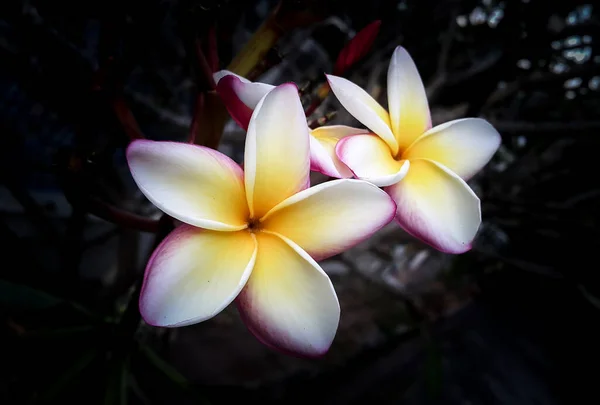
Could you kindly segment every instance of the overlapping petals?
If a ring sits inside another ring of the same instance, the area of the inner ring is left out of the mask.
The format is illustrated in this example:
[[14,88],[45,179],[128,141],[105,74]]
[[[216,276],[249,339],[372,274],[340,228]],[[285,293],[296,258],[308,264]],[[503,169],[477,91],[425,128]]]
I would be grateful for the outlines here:
[[467,180],[486,165],[499,147],[501,140],[500,136],[493,126],[483,119],[475,118],[465,118],[444,123],[426,132],[404,152],[403,157],[408,160],[423,158],[432,160],[443,165],[465,180]]
[[[147,322],[155,326],[172,327],[193,324],[213,317],[237,297],[238,308],[250,331],[265,344],[291,354],[312,357],[323,355],[331,345],[339,322],[340,309],[332,283],[314,260],[334,255],[363,240],[393,219],[396,207],[389,195],[370,183],[358,180],[338,180],[307,189],[310,169],[309,132],[296,87],[292,84],[285,84],[268,91],[255,107],[249,122],[244,161],[245,172],[233,161],[217,151],[194,145],[169,142],[135,141],[128,147],[127,156],[133,177],[143,193],[161,209],[184,223],[165,238],[148,263],[140,299],[140,312]],[[336,127],[329,136],[337,138],[366,131],[346,127]],[[344,170],[343,162],[327,170]]]
[[385,186],[397,205],[396,219],[404,229],[438,249],[446,252],[460,253],[469,249],[481,221],[479,200],[465,182],[488,162],[500,145],[500,135],[486,120],[472,118],[453,121],[431,128],[431,117],[423,84],[413,60],[404,48],[398,46],[392,56],[388,71],[388,100],[389,114],[363,90],[346,79],[334,76],[327,76],[332,90],[340,102],[355,118],[372,131],[374,135],[349,136],[339,141],[336,147],[336,156],[358,177],[379,186]]
[[340,125],[334,125],[320,127],[312,130],[310,140],[311,166],[311,170],[317,171],[329,176],[337,178],[349,178],[353,177],[352,171],[337,157],[335,148],[339,140],[348,136],[368,133],[367,130]]
[[[242,128],[247,130],[252,112],[257,106],[261,98],[276,87],[271,85],[257,82],[252,82],[227,70],[223,70],[214,74],[214,78],[217,83],[217,90],[230,114],[233,118]],[[346,136],[367,133],[367,130],[339,125],[326,126],[310,130],[310,146],[311,170],[317,171],[329,176],[339,178],[352,178],[352,172],[337,157],[335,153],[335,146],[339,139]]]
[[398,144],[390,126],[390,117],[387,111],[363,89],[350,81],[344,78],[331,75],[326,75],[331,88],[336,97],[345,109],[360,122],[384,140],[394,155],[398,152]]
[[257,82],[252,82],[227,70],[216,72],[213,76],[217,85],[216,89],[233,119],[244,129],[247,129],[253,111],[264,96],[276,86]]
[[276,205],[288,197],[306,188],[309,181],[310,162],[309,153],[309,135],[304,113],[295,84],[284,84],[271,91],[258,105],[253,115],[248,128],[244,160],[246,194],[251,217],[259,219]]
[[394,158],[384,141],[376,135],[358,135],[344,138],[336,145],[336,153],[339,159],[352,169],[357,178],[368,181],[378,186],[388,186],[396,183],[404,177],[409,169],[410,164],[407,160]]
[[[344,179],[323,183],[303,191],[284,201],[267,214],[261,223],[264,228],[292,240],[316,260],[321,260],[339,253],[364,240],[393,219],[396,207],[393,201],[378,187],[358,180]],[[306,221],[302,218],[312,218],[312,221]]]

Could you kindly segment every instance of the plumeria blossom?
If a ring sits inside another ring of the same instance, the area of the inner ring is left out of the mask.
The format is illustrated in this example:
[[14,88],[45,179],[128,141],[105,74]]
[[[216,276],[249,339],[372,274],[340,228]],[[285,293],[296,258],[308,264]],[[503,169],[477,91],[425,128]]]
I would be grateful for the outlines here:
[[460,253],[468,251],[481,222],[480,201],[465,181],[486,165],[500,145],[500,135],[486,120],[475,118],[458,119],[431,128],[431,117],[424,87],[414,62],[404,48],[397,47],[389,64],[387,89],[389,113],[365,91],[347,79],[331,75],[327,76],[331,89],[345,109],[374,133],[349,136],[342,139],[336,144],[336,153],[339,159],[349,167],[357,178],[367,180],[376,185],[384,187],[397,204],[396,219],[406,231],[441,251],[449,253]]
[[136,140],[127,148],[127,158],[133,178],[147,198],[164,212],[184,223],[167,236],[154,252],[147,266],[139,303],[142,316],[151,325],[170,327],[189,325],[211,318],[237,298],[238,309],[249,330],[263,343],[285,352],[309,357],[322,355],[328,350],[337,330],[340,307],[331,281],[315,261],[336,254],[365,239],[393,219],[396,205],[385,192],[370,183],[353,179],[334,180],[309,188],[309,134],[296,86],[292,84],[284,84],[270,91],[258,104],[250,119],[245,147],[244,170],[230,158],[212,149],[192,144]]
[[[213,74],[217,86],[217,90],[230,114],[240,127],[246,129],[253,111],[261,98],[276,87],[268,84],[250,81],[245,78],[226,70],[222,70]],[[350,178],[354,176],[346,165],[337,158],[335,151],[335,146],[339,139],[349,135],[366,134],[367,130],[340,125],[331,125],[310,130],[310,146],[311,170],[317,171],[329,176],[337,178]]]

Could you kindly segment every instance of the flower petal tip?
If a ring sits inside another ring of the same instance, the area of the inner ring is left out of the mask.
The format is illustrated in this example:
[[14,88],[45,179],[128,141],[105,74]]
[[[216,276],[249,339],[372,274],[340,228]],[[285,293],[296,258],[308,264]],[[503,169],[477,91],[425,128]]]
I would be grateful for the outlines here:
[[298,93],[298,87],[296,83],[294,82],[285,82],[278,86],[277,87],[283,90],[284,89],[287,91],[293,91],[296,93]]
[[301,359],[305,359],[314,360],[322,358],[330,351],[331,344],[323,349],[308,353],[306,352],[296,351],[279,346],[263,338],[262,334],[255,330],[252,325],[252,322],[245,313],[245,308],[243,303],[240,299],[236,299],[235,303],[243,323],[252,336],[269,349],[284,355]]

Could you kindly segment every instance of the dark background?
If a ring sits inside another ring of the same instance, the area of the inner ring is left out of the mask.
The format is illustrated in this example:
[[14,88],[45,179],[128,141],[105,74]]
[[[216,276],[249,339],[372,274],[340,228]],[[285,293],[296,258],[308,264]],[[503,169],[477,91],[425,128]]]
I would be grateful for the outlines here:
[[[283,1],[278,15],[281,38],[254,72],[255,79],[275,84],[293,79],[305,89],[304,102],[310,104],[325,72],[331,72],[338,53],[355,33],[375,19],[383,22],[372,51],[345,75],[385,103],[385,77],[391,52],[400,43],[412,54],[427,87],[434,124],[466,116],[481,116],[493,123],[502,135],[502,145],[491,163],[470,182],[482,201],[483,224],[472,251],[460,256],[440,255],[390,225],[366,243],[321,263],[334,282],[342,308],[341,326],[329,354],[319,361],[290,358],[261,346],[246,330],[233,308],[202,324],[168,331],[138,323],[136,288],[152,246],[173,226],[139,193],[127,171],[123,151],[130,139],[142,133],[149,139],[186,140],[195,118],[200,130],[220,135],[218,97],[202,105],[206,114],[197,113],[199,94],[209,95],[195,46],[206,47],[215,32],[220,69],[224,69],[276,6],[276,1],[30,1],[4,1],[0,4],[0,337],[0,403],[184,404],[258,400],[264,403],[381,404],[573,404],[598,402],[600,285],[598,273],[600,186],[598,165],[600,140],[600,17],[598,7],[586,2],[512,1]],[[233,123],[222,120],[224,130],[219,149],[240,161],[245,133]],[[338,111],[331,124],[356,124],[330,95],[310,119]]]

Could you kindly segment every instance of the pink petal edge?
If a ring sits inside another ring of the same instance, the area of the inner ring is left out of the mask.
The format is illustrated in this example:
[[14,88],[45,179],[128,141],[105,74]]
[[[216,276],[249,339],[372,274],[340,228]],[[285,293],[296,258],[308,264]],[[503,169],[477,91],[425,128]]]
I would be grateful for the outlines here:
[[244,104],[237,95],[236,90],[236,86],[243,85],[243,82],[237,77],[233,75],[226,75],[220,79],[216,87],[217,92],[221,98],[224,104],[231,116],[242,129],[247,130],[248,126],[253,110]]

